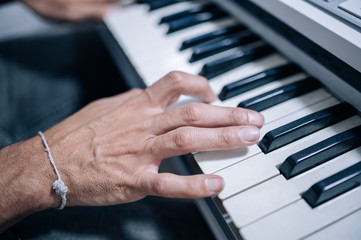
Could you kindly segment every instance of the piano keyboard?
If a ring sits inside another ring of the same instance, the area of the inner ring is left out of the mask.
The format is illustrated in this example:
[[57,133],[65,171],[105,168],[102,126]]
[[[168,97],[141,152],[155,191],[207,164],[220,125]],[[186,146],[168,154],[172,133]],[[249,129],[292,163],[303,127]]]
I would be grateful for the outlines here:
[[[143,2],[130,5],[113,12],[104,19],[106,24],[144,82],[148,86],[169,72],[175,70],[183,71],[208,77],[212,89],[219,94],[220,99],[212,103],[219,106],[246,107],[259,111],[265,116],[265,124],[261,131],[261,139],[258,145],[225,151],[198,152],[194,154],[194,159],[204,173],[216,173],[225,179],[225,187],[218,197],[237,229],[236,236],[246,239],[339,239],[343,237],[350,239],[361,239],[361,186],[361,118],[353,107],[336,99],[321,84],[306,73],[210,2],[203,0],[197,1],[145,0]],[[178,104],[184,104],[198,99],[182,97]]]

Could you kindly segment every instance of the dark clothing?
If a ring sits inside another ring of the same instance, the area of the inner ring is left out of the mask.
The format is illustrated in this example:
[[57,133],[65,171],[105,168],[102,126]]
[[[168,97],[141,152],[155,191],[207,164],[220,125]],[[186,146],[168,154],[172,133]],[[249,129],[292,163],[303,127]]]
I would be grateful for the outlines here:
[[0,120],[0,149],[6,145],[34,135],[39,130],[45,130],[74,112],[90,101],[97,98],[116,94],[126,90],[110,59],[106,53],[94,28],[88,27],[84,28],[78,28],[72,32],[67,31],[63,33],[50,33],[46,35],[28,37],[0,43],[0,107],[1,111]]
[[[127,90],[104,48],[97,33],[103,26],[89,26],[83,28],[79,27],[66,33],[50,33],[0,43],[0,148],[10,144],[34,136],[38,130],[44,131],[76,111],[94,99],[119,93]],[[164,239],[213,239],[213,238],[193,201],[150,197],[140,201],[127,204],[105,207],[70,207],[60,211],[52,209],[29,216],[1,235],[0,239],[5,239],[13,237],[23,239]]]

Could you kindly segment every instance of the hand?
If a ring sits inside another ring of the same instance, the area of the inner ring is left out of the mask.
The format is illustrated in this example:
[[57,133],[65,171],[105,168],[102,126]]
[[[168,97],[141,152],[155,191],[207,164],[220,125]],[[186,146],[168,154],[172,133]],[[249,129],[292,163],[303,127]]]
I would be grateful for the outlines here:
[[94,20],[102,20],[104,16],[109,10],[113,8],[113,4],[119,0],[24,0],[22,1],[40,15],[49,18],[59,20],[73,21]]
[[181,94],[196,96],[207,102],[213,101],[217,97],[211,90],[206,79],[201,77],[179,72],[172,72],[144,91],[136,90],[110,98],[96,101],[58,125],[49,130],[45,134],[60,172],[65,183],[70,188],[67,194],[68,200],[68,205],[105,205],[122,203],[134,201],[149,195],[172,197],[196,198],[207,197],[218,193],[222,190],[223,182],[220,177],[213,175],[180,176],[164,173],[158,174],[160,162],[165,158],[197,151],[212,150],[235,148],[256,143],[259,137],[259,129],[263,123],[263,117],[254,111],[242,109],[217,107],[202,103],[194,103],[166,111],[165,109],[176,101]]
[[[207,80],[202,77],[179,72],[172,72],[145,90],[136,89],[120,95],[95,101],[65,120],[44,133],[54,159],[62,179],[69,189],[67,193],[67,206],[84,205],[100,206],[124,203],[134,201],[149,195],[188,198],[201,198],[217,194],[223,189],[223,181],[221,177],[211,174],[207,175],[181,176],[168,173],[158,173],[162,159],[191,152],[213,150],[230,149],[255,144],[259,137],[259,128],[263,123],[263,117],[258,113],[247,109],[218,107],[202,103],[193,103],[169,110],[164,110],[175,102],[181,94],[195,96],[206,102],[211,102],[217,97],[211,90]],[[7,147],[0,151],[0,192],[4,193],[0,199],[0,232],[25,216],[49,208],[59,207],[62,199],[52,191],[52,185],[57,177],[47,155],[40,137],[36,137]]]

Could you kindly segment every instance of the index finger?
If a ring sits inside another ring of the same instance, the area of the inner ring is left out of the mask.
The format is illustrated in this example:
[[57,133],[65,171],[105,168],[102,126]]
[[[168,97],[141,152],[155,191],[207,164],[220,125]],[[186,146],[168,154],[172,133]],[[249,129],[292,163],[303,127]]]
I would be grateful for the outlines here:
[[207,79],[201,76],[186,73],[177,71],[174,71],[169,73],[151,86],[145,90],[145,95],[149,98],[148,101],[153,105],[162,107],[163,109],[168,107],[172,104],[175,103],[182,94],[194,97],[197,97],[206,102],[210,102],[216,99],[217,95],[211,89]]

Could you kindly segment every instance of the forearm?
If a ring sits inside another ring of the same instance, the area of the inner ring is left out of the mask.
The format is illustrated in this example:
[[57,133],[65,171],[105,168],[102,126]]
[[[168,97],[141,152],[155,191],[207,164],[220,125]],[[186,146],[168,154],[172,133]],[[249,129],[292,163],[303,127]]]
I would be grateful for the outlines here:
[[0,174],[1,178],[0,187],[0,233],[21,219],[35,212],[54,207],[59,203],[60,199],[56,196],[52,190],[52,179],[56,179],[56,176],[52,169],[41,141],[39,137],[34,137],[32,139],[6,147],[0,151]]

